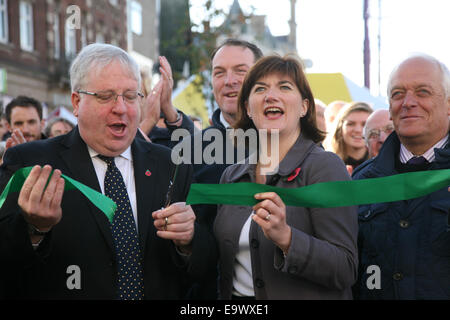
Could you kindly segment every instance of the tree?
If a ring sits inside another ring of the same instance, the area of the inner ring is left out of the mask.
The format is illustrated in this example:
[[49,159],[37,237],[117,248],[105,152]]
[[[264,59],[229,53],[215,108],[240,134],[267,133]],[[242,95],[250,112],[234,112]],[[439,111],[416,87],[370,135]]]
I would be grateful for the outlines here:
[[[230,34],[227,24],[217,25],[219,21],[223,21],[226,15],[224,11],[216,7],[213,0],[203,0],[202,7],[202,17],[201,21],[193,22],[190,16],[190,9],[192,5],[188,0],[172,0],[168,1],[161,1],[160,24],[160,53],[168,58],[172,68],[175,84],[183,77],[183,70],[187,62],[189,66],[189,74],[201,74],[201,80],[195,82],[197,88],[205,97],[209,105],[213,106],[213,98],[211,93],[204,93],[203,88],[210,88],[209,69],[210,71],[210,56],[216,46],[216,40],[220,34]],[[245,20],[248,16],[244,16],[242,23],[245,25]]]
[[172,68],[175,85],[181,77],[184,65],[186,60],[190,63],[191,56],[189,50],[192,43],[191,29],[190,25],[189,4],[189,0],[172,0],[170,1],[161,1],[160,22],[160,49],[159,47],[160,54],[166,57],[170,63]]

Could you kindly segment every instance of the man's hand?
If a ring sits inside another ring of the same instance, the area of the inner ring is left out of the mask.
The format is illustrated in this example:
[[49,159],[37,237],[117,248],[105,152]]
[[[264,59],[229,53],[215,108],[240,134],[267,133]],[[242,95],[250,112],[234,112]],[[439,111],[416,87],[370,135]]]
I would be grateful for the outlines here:
[[39,166],[34,166],[24,183],[21,189],[18,200],[18,204],[22,210],[25,220],[40,230],[44,232],[48,231],[61,220],[62,214],[61,204],[64,188],[64,180],[61,176],[61,171],[56,168],[46,188],[46,185],[52,169],[51,165],[46,165],[42,168]]
[[153,212],[152,216],[154,219],[154,225],[158,231],[157,230],[157,235],[162,238],[172,240],[176,246],[180,248],[184,252],[189,252],[188,248],[194,236],[194,223],[196,218],[191,206],[185,204],[185,202],[174,203],[166,208]]
[[6,141],[5,147],[5,151],[9,148],[27,142],[23,134],[20,129],[14,129],[11,135]]

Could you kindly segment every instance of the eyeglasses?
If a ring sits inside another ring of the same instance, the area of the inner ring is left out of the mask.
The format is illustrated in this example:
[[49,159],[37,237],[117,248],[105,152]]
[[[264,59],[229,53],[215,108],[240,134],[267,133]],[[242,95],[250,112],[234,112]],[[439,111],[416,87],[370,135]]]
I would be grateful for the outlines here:
[[379,129],[371,129],[368,133],[368,138],[369,140],[373,139],[376,140],[380,138],[381,132],[383,132],[387,135],[391,134],[394,130],[393,124],[392,126],[391,124]]
[[114,100],[114,102],[117,102],[118,97],[121,95],[125,103],[131,104],[137,101],[138,99],[139,98],[143,98],[144,96],[143,94],[137,91],[131,90],[125,91],[124,93],[120,94],[115,93],[115,92],[110,90],[106,91],[92,92],[82,90],[78,90],[77,93],[81,94],[85,94],[95,96],[96,100],[101,104],[104,104],[109,103]]

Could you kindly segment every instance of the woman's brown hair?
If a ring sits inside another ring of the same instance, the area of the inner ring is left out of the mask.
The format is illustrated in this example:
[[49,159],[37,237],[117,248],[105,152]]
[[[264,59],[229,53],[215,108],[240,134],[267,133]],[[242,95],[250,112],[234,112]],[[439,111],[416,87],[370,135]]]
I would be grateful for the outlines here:
[[324,139],[325,133],[317,128],[316,119],[314,98],[301,63],[297,57],[290,55],[282,57],[278,55],[270,55],[262,58],[250,69],[245,78],[238,97],[238,104],[237,121],[234,127],[236,129],[240,128],[245,130],[251,128],[256,128],[253,122],[248,116],[246,106],[252,89],[257,81],[271,74],[281,74],[289,77],[293,80],[300,92],[303,99],[308,99],[308,108],[306,114],[300,120],[300,127],[303,135],[317,143]]

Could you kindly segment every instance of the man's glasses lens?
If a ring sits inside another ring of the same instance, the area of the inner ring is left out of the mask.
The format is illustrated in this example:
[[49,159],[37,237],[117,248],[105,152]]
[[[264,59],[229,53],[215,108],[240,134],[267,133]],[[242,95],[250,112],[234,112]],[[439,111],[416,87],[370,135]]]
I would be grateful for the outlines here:
[[127,91],[122,94],[117,94],[113,91],[109,91],[91,92],[79,90],[78,93],[81,93],[90,95],[95,96],[97,100],[99,103],[104,104],[108,103],[112,101],[117,101],[118,97],[118,96],[122,96],[125,102],[128,103],[134,103],[139,97],[143,97],[143,94],[142,94],[137,91]]
[[96,95],[98,102],[103,103],[107,103],[111,101],[117,97],[117,96],[115,93],[111,92],[98,92]]
[[377,139],[380,137],[381,133],[382,132],[383,132],[387,135],[391,134],[394,130],[394,127],[391,125],[389,125],[381,129],[374,129],[369,132],[369,139]]

